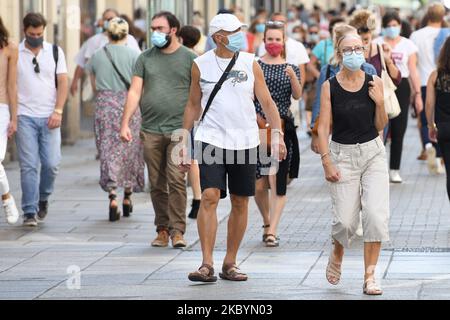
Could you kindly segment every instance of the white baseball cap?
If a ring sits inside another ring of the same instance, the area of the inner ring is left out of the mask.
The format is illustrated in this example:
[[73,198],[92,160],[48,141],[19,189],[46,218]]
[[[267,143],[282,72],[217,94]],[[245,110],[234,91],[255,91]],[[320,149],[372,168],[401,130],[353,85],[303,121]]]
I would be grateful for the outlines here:
[[219,14],[212,19],[210,23],[209,30],[209,36],[211,36],[218,32],[222,30],[228,32],[232,32],[238,30],[238,29],[243,27],[247,27],[247,25],[240,22],[240,21],[235,15],[231,14]]

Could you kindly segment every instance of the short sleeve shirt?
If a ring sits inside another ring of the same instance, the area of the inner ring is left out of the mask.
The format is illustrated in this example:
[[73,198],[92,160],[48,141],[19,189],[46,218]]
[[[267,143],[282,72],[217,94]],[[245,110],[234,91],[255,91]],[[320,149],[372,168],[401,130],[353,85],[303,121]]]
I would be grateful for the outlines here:
[[319,42],[314,48],[312,52],[313,55],[317,58],[321,65],[322,66],[329,64],[334,55],[334,48],[333,43],[330,38]]
[[19,57],[17,75],[18,99],[18,115],[39,118],[47,118],[54,112],[57,98],[57,91],[55,83],[55,70],[57,75],[68,73],[65,56],[62,49],[58,47],[58,63],[56,66],[53,51],[53,45],[44,41],[43,47],[36,58],[40,68],[40,72],[36,74],[33,62],[34,55],[25,45],[24,40],[19,46]]
[[[287,66],[291,66],[295,72],[299,81],[301,76],[299,67],[297,65],[287,64],[274,64],[276,65],[267,64],[259,60],[258,62],[262,68],[266,82],[272,97],[278,108],[281,117],[293,117],[290,110],[291,104],[292,90],[291,79],[286,75],[286,71]],[[264,116],[261,105],[259,101],[255,101],[256,110],[260,115]]]
[[[85,68],[96,76],[96,90],[101,91],[109,91],[120,92],[127,91],[126,85],[124,84],[119,75],[113,67],[111,62],[104,51],[105,50],[99,50],[94,55]],[[128,83],[131,83],[131,79],[133,74],[133,69],[139,54],[130,48],[122,45],[107,45],[106,47],[110,53],[115,65],[123,76],[127,79]]]
[[[392,50],[392,58],[396,65],[399,69],[401,73],[403,78],[409,78],[410,74],[408,64],[410,57],[418,52],[417,46],[410,40],[406,38],[402,37],[400,41]],[[384,44],[384,40],[383,36],[378,38],[373,41],[377,44]]]
[[174,131],[181,128],[185,109],[189,96],[192,66],[196,55],[192,51],[182,46],[172,54],[164,54],[157,48],[150,49],[141,54],[136,63],[134,70],[134,76],[144,79],[144,92],[141,100],[142,126],[142,130],[149,133],[164,134],[170,134]]

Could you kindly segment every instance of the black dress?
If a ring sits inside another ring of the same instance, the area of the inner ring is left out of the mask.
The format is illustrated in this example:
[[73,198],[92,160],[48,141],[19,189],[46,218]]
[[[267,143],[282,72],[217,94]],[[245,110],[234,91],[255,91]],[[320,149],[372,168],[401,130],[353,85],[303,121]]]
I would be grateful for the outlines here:
[[[277,193],[280,197],[286,195],[287,183],[288,174],[291,179],[298,178],[300,160],[298,140],[296,133],[296,128],[294,122],[294,116],[290,110],[291,104],[292,91],[291,82],[285,71],[288,66],[292,67],[300,82],[300,71],[299,67],[291,64],[266,64],[260,60],[259,63],[263,71],[267,85],[273,99],[276,104],[281,117],[285,122],[285,141],[288,151],[287,159],[281,162],[277,175]],[[263,178],[262,169],[270,167],[270,164],[262,164],[258,159],[257,172],[257,179]],[[255,107],[258,114],[265,118],[261,105],[256,99],[255,101]]]

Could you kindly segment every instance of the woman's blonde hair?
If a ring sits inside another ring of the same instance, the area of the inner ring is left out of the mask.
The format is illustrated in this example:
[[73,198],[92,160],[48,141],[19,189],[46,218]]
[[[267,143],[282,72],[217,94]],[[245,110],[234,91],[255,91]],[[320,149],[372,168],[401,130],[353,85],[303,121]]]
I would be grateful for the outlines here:
[[334,45],[334,56],[331,62],[331,64],[335,66],[341,63],[342,58],[339,52],[339,46],[342,41],[349,35],[353,35],[357,37],[359,37],[357,31],[357,29],[349,25],[344,24],[344,25],[340,24],[334,28],[334,33],[333,31],[334,37],[333,41]]

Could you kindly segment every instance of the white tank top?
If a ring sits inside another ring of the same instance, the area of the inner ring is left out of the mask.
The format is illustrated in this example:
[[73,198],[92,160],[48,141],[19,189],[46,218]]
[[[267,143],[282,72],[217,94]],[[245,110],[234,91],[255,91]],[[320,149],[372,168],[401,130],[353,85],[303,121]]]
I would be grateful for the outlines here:
[[[259,132],[254,102],[254,86],[255,78],[253,72],[253,67],[255,59],[254,55],[249,53],[241,52],[237,61],[229,76],[216,96],[203,122],[199,124],[195,137],[195,141],[200,141],[227,150],[246,150],[256,148],[259,144]],[[200,85],[202,93],[202,108],[205,108],[212,90],[221,77],[231,60],[232,59],[222,59],[216,56],[214,50],[209,51],[195,60],[195,62],[200,71]]]

